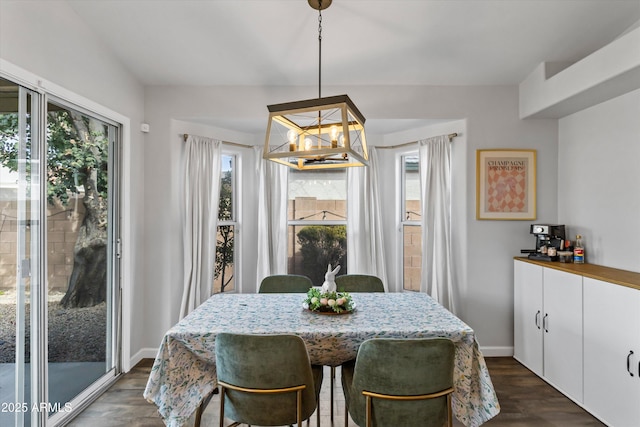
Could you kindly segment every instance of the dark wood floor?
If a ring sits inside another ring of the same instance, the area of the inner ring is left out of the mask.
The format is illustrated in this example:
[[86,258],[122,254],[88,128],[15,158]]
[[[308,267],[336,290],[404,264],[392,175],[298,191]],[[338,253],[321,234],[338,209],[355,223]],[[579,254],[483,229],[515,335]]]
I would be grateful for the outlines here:
[[[546,426],[573,427],[605,426],[596,419],[521,365],[512,358],[487,358],[487,363],[501,407],[501,413],[484,425],[492,427],[542,427]],[[143,361],[123,377],[103,395],[71,422],[71,426],[83,427],[88,426],[95,427],[120,426],[141,427],[164,426],[163,422],[157,414],[155,406],[145,401],[142,396],[150,370],[151,361]],[[327,370],[321,394],[321,426],[343,426],[345,409],[339,379],[336,383],[336,403],[333,424],[329,416],[330,382]],[[217,408],[219,403],[214,398],[205,412],[202,426],[218,426]],[[311,426],[316,426],[314,414],[312,418]],[[356,427],[350,419],[349,427]],[[456,419],[454,426],[462,426]]]

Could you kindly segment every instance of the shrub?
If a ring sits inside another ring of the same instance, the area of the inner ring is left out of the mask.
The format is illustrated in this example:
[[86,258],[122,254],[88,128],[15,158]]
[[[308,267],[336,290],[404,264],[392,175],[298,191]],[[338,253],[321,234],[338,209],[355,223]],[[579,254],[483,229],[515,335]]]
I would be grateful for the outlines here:
[[347,250],[346,237],[346,226],[342,225],[335,226],[307,226],[301,229],[297,234],[298,241],[303,260],[302,263],[304,274],[310,277],[315,286],[319,286],[323,283],[328,264],[333,266],[341,265],[341,273],[345,274],[347,270],[347,264],[346,254]]

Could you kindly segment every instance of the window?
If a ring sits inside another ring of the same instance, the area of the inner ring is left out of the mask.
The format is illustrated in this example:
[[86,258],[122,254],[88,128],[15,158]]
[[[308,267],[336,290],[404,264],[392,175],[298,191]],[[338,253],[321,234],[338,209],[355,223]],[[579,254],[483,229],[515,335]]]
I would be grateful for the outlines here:
[[236,155],[223,154],[221,161],[222,163],[221,172],[217,236],[215,260],[214,293],[227,292],[235,290],[235,256],[237,251],[235,244],[235,235],[238,228],[236,172]]
[[401,157],[402,178],[401,179],[402,190],[401,213],[401,227],[403,262],[403,290],[419,291],[422,267],[421,264],[422,255],[421,232],[421,202],[420,191],[419,160],[417,154],[408,154]]
[[346,257],[347,252],[346,237],[346,170],[342,169],[326,170],[302,171],[290,170],[288,185],[288,273],[309,276],[316,287],[322,285],[328,264],[341,266],[340,274],[347,274]]

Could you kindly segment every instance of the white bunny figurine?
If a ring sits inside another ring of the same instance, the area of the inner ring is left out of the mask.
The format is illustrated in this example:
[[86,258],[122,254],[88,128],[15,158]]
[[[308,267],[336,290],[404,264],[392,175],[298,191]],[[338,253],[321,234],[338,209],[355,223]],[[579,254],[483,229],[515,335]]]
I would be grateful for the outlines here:
[[331,270],[331,265],[329,263],[327,271],[325,275],[325,280],[322,285],[322,289],[323,293],[336,292],[337,286],[335,282],[335,278],[341,267],[339,264],[335,269]]

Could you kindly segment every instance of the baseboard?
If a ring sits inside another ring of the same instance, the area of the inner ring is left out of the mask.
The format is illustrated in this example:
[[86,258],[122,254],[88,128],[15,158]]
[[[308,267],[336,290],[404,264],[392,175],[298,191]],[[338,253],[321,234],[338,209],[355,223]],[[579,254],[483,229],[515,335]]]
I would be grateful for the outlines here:
[[144,359],[155,359],[157,354],[158,350],[157,348],[143,348],[136,353],[129,361],[129,366],[127,371],[138,364],[138,363]]
[[481,345],[480,349],[484,357],[512,357],[514,353],[513,346],[505,347],[482,347]]

